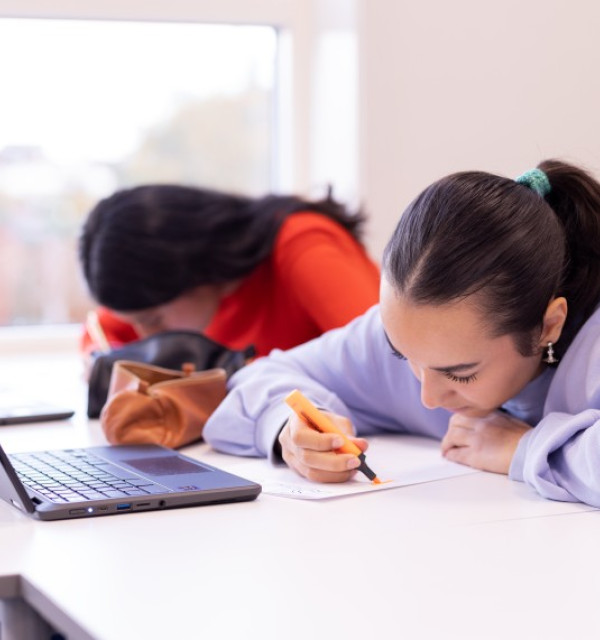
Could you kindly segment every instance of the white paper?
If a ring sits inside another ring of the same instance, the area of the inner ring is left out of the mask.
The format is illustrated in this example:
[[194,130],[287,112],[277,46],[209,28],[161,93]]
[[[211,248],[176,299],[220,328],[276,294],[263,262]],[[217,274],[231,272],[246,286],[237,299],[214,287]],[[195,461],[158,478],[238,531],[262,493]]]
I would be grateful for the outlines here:
[[414,436],[397,435],[369,437],[369,447],[366,453],[366,462],[382,481],[382,484],[373,484],[360,472],[351,480],[345,483],[326,484],[311,482],[285,466],[275,466],[265,460],[237,465],[234,472],[261,484],[264,493],[297,499],[315,500],[336,498],[355,494],[383,490],[458,476],[476,472],[477,470],[445,460],[441,455],[439,441]]

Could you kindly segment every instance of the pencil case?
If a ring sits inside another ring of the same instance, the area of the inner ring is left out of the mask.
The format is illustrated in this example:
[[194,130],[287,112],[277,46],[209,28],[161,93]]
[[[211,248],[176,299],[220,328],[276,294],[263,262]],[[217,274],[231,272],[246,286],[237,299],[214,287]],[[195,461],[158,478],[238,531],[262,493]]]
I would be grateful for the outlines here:
[[201,438],[204,425],[209,417],[226,395],[226,385],[227,375],[225,369],[217,368],[198,372],[192,363],[187,363],[179,370],[172,370],[142,363],[126,361],[116,361],[113,367],[107,401],[101,412],[100,421],[108,441],[113,444],[157,444],[172,448],[178,448]]
[[224,369],[229,377],[247,363],[255,354],[252,346],[239,350],[231,349],[198,332],[178,330],[159,332],[144,339],[128,343],[107,353],[93,354],[94,359],[89,378],[87,414],[91,418],[98,418],[107,399],[113,366],[119,360],[143,363],[175,370],[180,369],[184,363],[192,363],[198,371],[216,368]]

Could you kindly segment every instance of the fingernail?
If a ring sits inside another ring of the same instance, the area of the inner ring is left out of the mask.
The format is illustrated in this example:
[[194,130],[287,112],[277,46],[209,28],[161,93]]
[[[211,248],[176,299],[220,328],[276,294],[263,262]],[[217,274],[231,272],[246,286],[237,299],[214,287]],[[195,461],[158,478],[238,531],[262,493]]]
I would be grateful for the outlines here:
[[359,467],[361,463],[359,459],[355,457],[352,458],[347,461],[347,469],[355,469]]
[[335,437],[332,442],[332,447],[335,448],[340,448],[343,446],[344,442],[344,440],[340,437]]

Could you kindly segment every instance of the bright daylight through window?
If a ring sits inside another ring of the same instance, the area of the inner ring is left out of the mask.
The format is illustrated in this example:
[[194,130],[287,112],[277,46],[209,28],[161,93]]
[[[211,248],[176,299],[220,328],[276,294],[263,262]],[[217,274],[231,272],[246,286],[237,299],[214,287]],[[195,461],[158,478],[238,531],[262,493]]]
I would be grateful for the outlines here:
[[260,195],[272,188],[273,108],[276,31],[270,27],[191,24],[12,19],[0,19],[0,57],[2,64],[0,115],[0,325],[52,324],[82,321],[92,304],[86,294],[77,262],[77,239],[81,221],[97,200],[122,187],[151,182],[178,182]]

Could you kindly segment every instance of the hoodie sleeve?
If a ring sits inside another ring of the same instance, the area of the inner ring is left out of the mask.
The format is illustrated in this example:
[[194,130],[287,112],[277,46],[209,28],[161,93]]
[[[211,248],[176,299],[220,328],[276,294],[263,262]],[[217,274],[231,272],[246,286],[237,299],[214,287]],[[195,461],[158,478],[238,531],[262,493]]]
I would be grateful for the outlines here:
[[272,456],[276,438],[291,411],[284,402],[285,396],[297,387],[319,407],[350,418],[357,434],[364,435],[385,432],[410,432],[441,438],[447,429],[449,415],[446,411],[425,409],[420,401],[420,386],[407,364],[393,356],[386,341],[377,306],[343,328],[333,330],[310,342],[285,352],[276,351],[239,371],[230,379],[228,395],[205,425],[203,436],[214,448],[231,454],[253,456]]
[[600,314],[598,310],[586,323],[569,348],[558,368],[550,387],[544,410],[544,415],[539,424],[521,439],[510,468],[509,475],[512,479],[524,481],[546,498],[564,501],[580,501],[600,508]]

